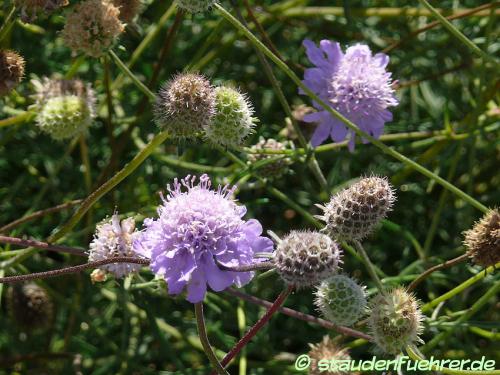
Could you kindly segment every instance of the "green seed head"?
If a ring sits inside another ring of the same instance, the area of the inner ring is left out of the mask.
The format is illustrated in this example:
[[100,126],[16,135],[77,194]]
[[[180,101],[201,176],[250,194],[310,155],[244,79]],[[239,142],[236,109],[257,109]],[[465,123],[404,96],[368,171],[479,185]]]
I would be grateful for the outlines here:
[[277,159],[277,160],[263,166],[256,171],[261,176],[270,179],[276,179],[281,177],[287,173],[288,167],[291,163],[291,159],[284,155],[260,153],[263,151],[269,150],[272,151],[281,151],[287,149],[287,144],[279,142],[274,139],[270,138],[267,139],[261,138],[258,143],[252,146],[250,150],[254,151],[248,155],[249,162],[256,163],[262,160]]
[[240,146],[245,138],[253,131],[256,119],[252,117],[253,109],[246,96],[234,89],[227,87],[217,87],[215,90],[215,114],[211,122],[207,124],[204,129],[206,136],[210,142],[227,147],[234,148]]
[[352,279],[345,275],[339,274],[331,277],[321,283],[316,292],[316,305],[325,317],[327,319],[338,325],[350,326],[355,323],[363,316],[367,309],[367,303],[364,288],[360,286]]
[[376,344],[379,349],[386,353],[396,355],[406,346],[414,343],[421,342],[419,335],[422,330],[422,315],[418,306],[417,300],[403,288],[396,288],[389,292],[376,295],[370,303],[371,311],[369,319],[369,325]]
[[83,132],[89,127],[92,122],[92,117],[88,107],[84,99],[74,95],[70,95],[51,98],[43,105],[36,118],[37,125],[43,132],[48,133],[54,140],[59,140],[71,138]]

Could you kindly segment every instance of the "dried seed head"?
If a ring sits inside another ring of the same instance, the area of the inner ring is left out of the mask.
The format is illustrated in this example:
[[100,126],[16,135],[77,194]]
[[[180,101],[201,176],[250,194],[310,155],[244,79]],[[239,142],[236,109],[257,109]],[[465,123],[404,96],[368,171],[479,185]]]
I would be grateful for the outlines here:
[[358,182],[334,195],[325,207],[321,207],[324,211],[324,215],[318,217],[326,222],[326,228],[331,235],[337,238],[349,240],[361,240],[371,233],[376,226],[386,215],[390,210],[395,199],[394,193],[387,179],[375,176],[363,178]]
[[128,24],[132,22],[141,10],[142,5],[141,0],[112,0],[113,5],[114,5],[118,8],[120,12],[118,16],[123,23]]
[[492,209],[487,213],[469,230],[464,232],[465,237],[464,244],[467,249],[467,253],[474,263],[486,267],[494,265],[500,261],[500,214],[499,209]]
[[263,177],[271,179],[275,179],[281,177],[288,171],[288,167],[291,163],[291,159],[283,155],[259,153],[259,151],[271,150],[272,151],[282,151],[287,149],[287,144],[279,142],[271,138],[265,139],[261,137],[258,143],[252,146],[251,149],[254,153],[249,153],[248,158],[251,163],[255,163],[261,160],[272,159],[282,156],[281,158],[258,169],[258,173]]
[[101,269],[94,269],[91,274],[90,277],[91,281],[93,284],[98,283],[105,282],[107,278],[107,272]]
[[[135,229],[135,220],[132,218],[125,219],[120,222],[119,216],[115,213],[110,219],[106,219],[97,225],[93,240],[89,246],[89,261],[97,261],[117,257],[140,257],[133,249],[132,245],[134,240],[139,232]],[[141,269],[141,264],[117,263],[102,266],[103,270],[110,272],[119,278],[127,276],[128,274],[137,272]],[[103,275],[94,271],[98,281]]]
[[175,0],[175,2],[179,8],[191,13],[197,13],[206,11],[211,9],[211,7],[217,2],[214,0]]
[[359,285],[352,279],[345,275],[339,274],[331,277],[321,283],[316,292],[315,304],[327,319],[338,325],[350,326],[358,321],[364,314],[367,308],[367,303],[364,288]]
[[245,138],[252,133],[255,124],[256,118],[252,117],[253,109],[246,95],[245,95],[234,89],[225,86],[215,88],[215,114],[211,122],[207,123],[204,129],[207,137],[210,142],[227,147],[234,148],[240,146]]
[[22,56],[13,51],[9,50],[0,50],[0,97],[6,94],[16,86],[22,79],[24,74],[25,62]]
[[299,288],[312,286],[331,276],[339,270],[341,251],[337,243],[328,236],[318,232],[304,231],[291,231],[278,245],[275,254],[274,260],[277,271],[281,277],[286,283]]
[[370,303],[371,311],[369,319],[369,325],[377,347],[386,353],[396,355],[406,346],[414,343],[421,342],[419,335],[423,329],[422,324],[422,316],[417,301],[413,295],[408,293],[404,288],[396,288],[389,292],[376,295]]
[[53,304],[51,299],[46,290],[34,283],[28,283],[26,284],[14,284],[9,290],[7,297],[7,304],[10,315],[14,321],[18,324],[20,328],[27,330],[29,332],[33,330],[47,328],[51,324],[53,317]]
[[69,4],[68,0],[15,0],[15,4],[17,8],[21,10],[21,20],[26,23],[33,22],[36,18],[38,14],[46,15],[52,12],[58,8],[66,6]]
[[187,73],[178,75],[164,85],[159,92],[155,108],[155,118],[157,125],[166,130],[175,138],[193,138],[207,126],[211,122],[215,112],[215,93],[214,89],[208,80],[204,77],[198,74]]
[[66,44],[75,52],[81,51],[90,56],[95,57],[100,57],[109,49],[116,40],[118,36],[124,29],[124,25],[119,18],[119,9],[111,3],[106,0],[86,0],[75,6],[72,12],[67,17],[66,23],[62,33],[63,38]]
[[316,344],[309,344],[310,348],[308,355],[311,360],[311,363],[309,369],[309,375],[321,375],[325,374],[340,375],[345,375],[349,374],[353,375],[355,374],[347,371],[326,371],[321,367],[317,365],[320,360],[326,360],[330,361],[334,360],[339,361],[344,361],[351,360],[348,349],[337,346],[328,336],[324,336],[322,341]]

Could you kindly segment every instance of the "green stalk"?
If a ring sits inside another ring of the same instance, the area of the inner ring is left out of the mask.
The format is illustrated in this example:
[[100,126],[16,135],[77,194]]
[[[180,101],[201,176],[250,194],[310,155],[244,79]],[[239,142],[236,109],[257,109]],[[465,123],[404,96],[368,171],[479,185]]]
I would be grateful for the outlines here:
[[483,270],[482,270],[475,275],[453,289],[442,295],[434,299],[428,303],[422,306],[421,311],[425,312],[429,310],[433,307],[438,305],[438,304],[451,298],[460,293],[467,288],[472,285],[486,277],[488,274],[493,273],[496,269],[500,268],[500,261],[498,263]]
[[161,144],[168,138],[168,133],[164,131],[158,134],[148,143],[146,147],[136,154],[136,156],[117,173],[109,180],[98,188],[85,199],[73,215],[63,227],[58,230],[47,239],[48,242],[54,242],[60,239],[72,230],[88,210],[103,196],[117,185],[138,168],[147,157]]
[[336,118],[345,123],[348,128],[352,130],[359,136],[367,139],[382,151],[407,165],[429,178],[434,180],[441,185],[484,213],[488,212],[488,208],[473,198],[444,179],[419,164],[387,146],[377,139],[359,129],[356,125],[331,107],[317,96],[314,92],[304,85],[298,76],[281,60],[276,56],[259,40],[234,17],[219,4],[215,3],[214,7],[218,9],[224,18],[245,35],[248,39],[277,65],[282,71],[288,75],[295,84],[299,87],[314,101]]
[[155,94],[144,85],[130,70],[120,59],[111,49],[108,53],[113,60],[114,60],[117,65],[122,71],[125,74],[129,77],[132,81],[149,99],[154,100],[156,98]]
[[15,15],[16,9],[15,5],[13,5],[11,10],[6,17],[0,29],[0,43],[2,40],[8,33],[10,31],[16,20]]
[[358,252],[361,256],[363,260],[368,272],[375,283],[378,289],[381,294],[384,290],[384,288],[380,279],[378,276],[374,266],[365,250],[364,249],[360,241],[356,240],[353,240],[354,244]]
[[3,127],[20,124],[28,121],[32,118],[34,114],[31,112],[27,111],[25,112],[20,114],[12,117],[0,120],[0,128]]
[[429,10],[446,29],[466,46],[471,50],[471,52],[484,59],[498,65],[497,61],[482,50],[462,33],[449,21],[445,17],[440,14],[438,10],[431,5],[427,0],[418,0],[422,5]]

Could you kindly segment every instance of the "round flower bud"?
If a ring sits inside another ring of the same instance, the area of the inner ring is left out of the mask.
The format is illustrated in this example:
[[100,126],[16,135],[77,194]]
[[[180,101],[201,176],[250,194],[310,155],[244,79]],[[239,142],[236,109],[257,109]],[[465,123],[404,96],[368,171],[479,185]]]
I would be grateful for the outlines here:
[[68,5],[68,0],[15,0],[15,4],[17,8],[21,10],[21,20],[26,23],[33,22],[36,18],[38,14],[46,15],[52,12],[58,8],[63,7]]
[[389,292],[376,295],[372,300],[370,304],[371,312],[369,319],[369,325],[377,347],[386,353],[395,355],[399,354],[402,349],[408,345],[421,342],[419,335],[423,329],[422,324],[422,315],[418,306],[417,300],[403,288],[397,288]]
[[271,179],[276,179],[287,173],[287,168],[291,163],[291,159],[284,155],[260,153],[260,151],[270,150],[273,151],[282,151],[287,149],[286,144],[279,142],[274,139],[270,138],[267,139],[261,138],[258,143],[252,146],[251,149],[253,152],[248,154],[248,159],[251,163],[255,163],[261,160],[274,159],[280,156],[283,157],[258,169],[258,174],[263,177]]
[[73,12],[68,15],[62,34],[65,43],[75,52],[81,51],[90,56],[95,57],[100,57],[109,49],[116,40],[118,36],[124,29],[124,25],[119,18],[119,9],[111,3],[106,0],[85,0],[74,7]]
[[356,374],[346,371],[326,371],[320,366],[317,365],[320,360],[337,361],[346,361],[351,360],[348,349],[337,346],[328,336],[324,336],[322,341],[316,344],[309,344],[310,348],[308,355],[311,360],[308,375],[321,375],[328,374],[339,375]]
[[291,231],[278,245],[275,254],[274,260],[277,272],[286,283],[298,287],[306,287],[314,285],[327,278],[339,270],[341,251],[337,243],[328,236],[318,232],[304,231]]
[[167,130],[173,138],[193,138],[207,126],[211,122],[215,112],[215,92],[213,87],[207,79],[199,74],[188,73],[178,75],[168,82],[160,89],[155,106],[155,121],[161,128]]
[[191,13],[197,13],[206,11],[211,9],[211,7],[215,4],[216,0],[175,0],[176,5],[181,9]]
[[[93,241],[89,244],[89,262],[96,261],[117,257],[141,257],[133,249],[132,245],[139,232],[135,229],[135,220],[132,218],[125,219],[120,222],[119,216],[115,214],[109,219],[105,219],[96,226],[96,230]],[[124,277],[131,273],[139,272],[141,264],[117,263],[102,266],[103,270],[110,272],[118,278]],[[102,281],[102,274],[94,270],[93,274],[96,281]]]
[[390,210],[395,199],[394,193],[387,179],[374,176],[363,178],[359,181],[348,188],[341,191],[332,197],[330,201],[325,207],[319,206],[324,212],[323,216],[317,216],[322,220],[326,222],[326,228],[333,237],[349,240],[361,240],[371,233],[376,226],[386,215]]
[[93,284],[98,283],[105,282],[107,278],[107,272],[101,269],[94,269],[91,274],[90,277],[91,281]]
[[337,325],[350,326],[358,321],[366,311],[367,307],[367,303],[364,288],[358,285],[354,280],[347,276],[339,274],[335,275],[324,281],[320,285],[317,289],[316,294],[315,304],[326,318]]
[[244,139],[252,132],[255,125],[256,118],[252,118],[253,109],[247,97],[236,90],[225,86],[215,88],[215,114],[211,122],[207,123],[204,129],[208,140],[215,144],[219,144],[226,147],[234,148],[241,145]]
[[112,0],[113,5],[114,5],[118,8],[120,12],[118,16],[121,21],[126,24],[131,23],[138,14],[141,8],[141,0]]
[[25,284],[14,284],[9,290],[7,296],[7,306],[11,317],[19,326],[19,327],[28,331],[47,328],[51,324],[53,317],[53,304],[51,299],[46,290],[34,283],[29,283]]
[[486,267],[494,265],[500,261],[500,213],[498,209],[493,209],[488,212],[469,230],[464,232],[465,237],[464,244],[467,249],[467,253],[474,263]]
[[7,50],[0,50],[0,96],[7,94],[11,90],[22,80],[24,74],[25,62],[22,56],[13,51]]
[[36,121],[39,128],[44,132],[49,134],[54,140],[59,140],[71,138],[85,131],[92,122],[91,114],[84,100],[77,96],[71,95],[67,96],[62,96],[49,99],[43,106],[41,112],[37,113]]

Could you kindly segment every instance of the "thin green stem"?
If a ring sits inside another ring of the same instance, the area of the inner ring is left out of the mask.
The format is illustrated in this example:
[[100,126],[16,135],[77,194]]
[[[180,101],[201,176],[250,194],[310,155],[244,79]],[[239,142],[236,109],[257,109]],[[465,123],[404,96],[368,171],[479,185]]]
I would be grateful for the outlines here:
[[365,250],[364,249],[360,241],[356,240],[353,240],[354,244],[358,252],[361,256],[363,260],[368,272],[375,283],[378,289],[381,294],[384,290],[384,288],[380,279],[378,276],[374,266]]
[[25,112],[20,114],[12,117],[0,120],[0,128],[2,127],[20,124],[29,121],[34,115],[34,113],[27,111]]
[[2,40],[8,33],[14,24],[16,20],[15,16],[16,8],[13,4],[12,8],[3,22],[3,23],[0,29],[0,43]]
[[346,124],[347,127],[353,131],[359,136],[368,140],[385,153],[400,161],[443,186],[473,206],[485,213],[488,212],[488,208],[473,198],[444,179],[419,164],[387,146],[377,139],[359,129],[356,125],[341,114],[335,110],[320,98],[300,80],[300,79],[287,65],[276,56],[259,40],[245,27],[219,4],[213,5],[218,9],[224,18],[240,31],[256,46],[278,66],[282,71],[288,75],[295,84],[299,87],[314,101],[336,118]]
[[147,86],[142,83],[130,70],[120,59],[114,52],[115,51],[110,50],[108,53],[113,60],[122,71],[122,72],[128,76],[137,87],[138,88],[151,100],[155,100],[156,96],[155,95],[152,91],[147,88]]
[[195,309],[195,313],[200,340],[204,350],[212,366],[217,372],[217,374],[222,375],[228,375],[230,374],[226,371],[217,358],[211,347],[206,330],[205,322],[203,312],[203,302],[199,302],[194,304]]
[[427,0],[419,0],[420,3],[431,12],[433,16],[437,18],[440,23],[453,35],[471,50],[475,54],[479,57],[498,65],[497,61],[482,50],[462,33],[448,20],[444,16],[440,14],[438,10],[431,5]]
[[[446,374],[455,375],[500,375],[500,370],[493,370],[489,371],[485,370],[483,371],[473,370],[454,370],[444,367],[438,367],[433,364],[432,369],[435,371],[441,372]],[[426,359],[418,354],[414,348],[407,346],[406,351],[410,358],[416,361],[422,361]]]
[[423,352],[427,352],[433,349],[437,345],[441,342],[444,342],[446,339],[460,323],[466,321],[474,314],[484,305],[494,297],[495,297],[500,290],[500,281],[498,281],[482,296],[462,315],[445,331],[440,333],[427,343],[422,349]]
[[425,312],[436,306],[440,303],[449,299],[460,293],[467,288],[486,277],[488,274],[493,273],[496,269],[500,268],[500,261],[498,263],[483,270],[482,270],[475,275],[459,285],[446,293],[434,299],[428,303],[422,306],[421,311]]
[[[243,300],[240,300],[237,307],[237,316],[238,328],[240,333],[240,337],[244,335],[246,329],[246,325],[245,304]],[[246,351],[247,353],[246,347],[242,349],[240,358],[239,359],[239,375],[247,375],[247,360]]]
[[87,197],[66,224],[48,238],[48,242],[54,242],[60,239],[72,230],[87,211],[104,195],[117,185],[138,168],[147,157],[162,143],[168,138],[168,132],[163,132],[158,134],[148,143],[146,147],[137,153],[136,156],[109,180],[98,188],[91,194]]

